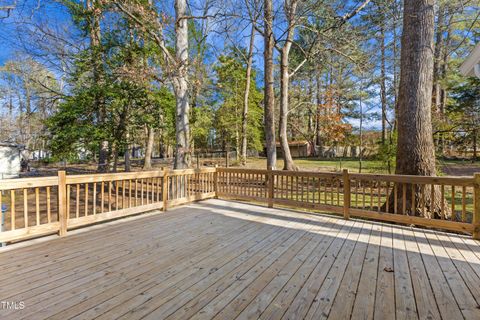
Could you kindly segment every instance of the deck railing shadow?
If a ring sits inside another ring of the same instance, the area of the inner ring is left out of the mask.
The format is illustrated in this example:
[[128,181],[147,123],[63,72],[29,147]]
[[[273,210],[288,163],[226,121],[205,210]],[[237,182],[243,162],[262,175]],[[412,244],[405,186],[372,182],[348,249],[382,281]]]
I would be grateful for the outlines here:
[[[58,261],[59,253],[51,252],[48,246],[28,249],[29,259],[38,256],[37,268],[42,263],[42,272],[75,270],[75,275],[91,274],[92,265],[88,264],[84,257],[98,254],[99,247],[87,244],[101,239],[102,243],[109,243],[108,238],[114,243],[130,234],[141,238],[124,247],[116,246],[102,251],[108,259],[103,262],[109,273],[101,276],[104,284],[121,272],[122,280],[137,284],[123,290],[120,297],[114,294],[117,287],[121,288],[125,284],[113,282],[101,288],[102,295],[92,295],[80,300],[75,290],[71,290],[72,282],[62,279],[62,275],[52,274],[52,278],[44,277],[35,279],[47,287],[55,282],[56,295],[52,296],[46,291],[35,295],[27,290],[29,286],[15,286],[15,291],[9,291],[15,284],[13,279],[3,282],[5,292],[0,291],[6,297],[14,294],[23,295],[30,303],[28,308],[17,314],[27,318],[41,308],[48,315],[49,306],[72,300],[93,308],[100,305],[100,312],[108,312],[107,307],[123,306],[131,311],[143,308],[138,302],[138,286],[161,287],[165,279],[175,276],[174,270],[188,270],[200,280],[234,265],[242,265],[255,257],[259,262],[266,258],[274,249],[286,245],[282,250],[286,255],[300,237],[317,243],[312,249],[315,254],[306,255],[304,259],[316,259],[305,281],[316,282],[319,289],[327,282],[329,271],[336,267],[338,275],[347,268],[353,255],[362,250],[364,258],[358,281],[351,285],[354,290],[369,279],[361,274],[373,268],[376,275],[374,282],[365,284],[375,292],[375,286],[384,285],[386,281],[400,281],[408,286],[402,288],[412,304],[410,308],[421,317],[428,306],[420,302],[426,299],[436,299],[439,294],[454,305],[458,292],[478,292],[479,275],[471,267],[480,268],[478,263],[461,257],[459,245],[451,248],[444,246],[448,241],[435,239],[434,235],[449,235],[431,230],[414,228],[358,219],[345,220],[338,216],[304,213],[282,208],[271,209],[264,206],[219,200],[211,200],[186,208],[178,207],[169,214],[143,217],[110,227],[89,231],[89,239],[85,238],[77,245],[86,248],[78,253],[69,246],[83,237],[77,234],[61,239],[61,244],[69,248],[69,261]],[[13,260],[17,252],[5,253],[3,257],[5,270],[16,270],[24,262]],[[183,250],[170,251],[169,236],[184,231],[185,237],[180,240]],[[213,269],[203,264],[201,258],[218,254],[218,262]],[[245,249],[238,251],[239,241],[234,241],[253,229]],[[157,257],[154,264],[147,266],[147,261],[138,262],[139,257],[147,251],[151,257]],[[178,284],[174,282],[156,291],[156,295],[161,295]],[[271,242],[272,248],[263,247],[266,238],[287,240],[276,243]],[[211,246],[199,234],[222,246],[209,253]],[[165,233],[157,232],[158,228],[168,224],[171,217],[176,228],[165,228]],[[466,308],[476,308],[469,299],[461,301]],[[121,264],[117,263],[119,254],[125,251],[126,255]],[[209,301],[201,301],[193,310],[201,309]],[[323,311],[328,314],[336,303],[332,303]],[[232,257],[221,259],[227,252],[235,252]],[[452,276],[451,265],[458,269],[458,274]],[[292,296],[292,301],[303,286],[290,289],[298,291]],[[94,286],[96,279],[91,279],[85,286]],[[288,241],[288,236],[296,236],[296,241]],[[174,266],[168,266],[168,261],[176,261]],[[173,298],[164,308],[176,302]],[[108,304],[109,299],[115,299],[115,304]],[[433,288],[428,282],[437,281]],[[8,273],[4,273],[0,278],[7,278]],[[460,276],[464,287],[459,287]],[[112,234],[104,230],[119,231]],[[456,291],[452,292],[448,287],[455,287]],[[29,271],[20,269],[26,276]],[[178,259],[179,254],[188,258]],[[451,303],[440,307],[452,307]],[[454,247],[458,256],[452,254]],[[419,244],[428,248],[419,249]],[[90,232],[97,234],[90,238]],[[335,285],[342,281],[341,276]],[[462,236],[454,235],[457,240]],[[236,257],[245,257],[244,261]]]
[[[299,210],[285,208],[281,208],[282,212],[290,212],[298,215],[294,217],[290,217],[282,215],[278,215],[278,211],[274,209],[265,210],[268,209],[260,204],[250,204],[251,207],[247,208],[240,206],[231,206],[232,203],[242,204],[242,202],[229,200],[229,205],[225,205],[211,202],[200,203],[201,206],[205,205],[205,209],[218,214],[218,210],[227,211],[233,210],[238,213],[242,213],[248,215],[287,222],[293,222],[306,224],[314,226],[325,226],[325,216],[339,222],[345,221],[341,216],[322,213],[307,212],[303,211],[305,217],[298,217]],[[434,236],[439,235],[448,237],[451,233],[423,228],[423,229],[398,224],[394,224],[394,229],[411,232],[416,230],[425,234]],[[391,227],[391,224],[372,220],[369,220],[368,223],[375,227],[380,227],[384,226]],[[457,247],[451,242],[444,242],[443,246],[448,248],[457,249]],[[343,226],[339,224],[333,224],[328,228],[340,230]],[[410,241],[416,241],[414,237],[406,235],[404,235],[405,240]],[[455,237],[458,238],[469,239],[469,236],[456,234]],[[350,229],[354,232],[359,232],[361,228],[353,227]],[[256,207],[263,211],[254,210],[255,206]],[[478,253],[480,253],[480,246],[478,246]],[[357,221],[363,221],[361,218]]]

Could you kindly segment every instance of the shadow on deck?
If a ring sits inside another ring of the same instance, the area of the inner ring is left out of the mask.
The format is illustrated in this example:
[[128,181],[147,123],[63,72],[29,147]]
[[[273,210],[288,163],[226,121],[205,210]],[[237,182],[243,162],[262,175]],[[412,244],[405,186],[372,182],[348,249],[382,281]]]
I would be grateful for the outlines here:
[[22,247],[11,246],[7,251],[0,251],[0,318],[5,319],[166,319],[259,319],[318,319],[322,318],[341,319],[351,318],[408,319],[423,318],[442,319],[480,319],[480,243],[465,236],[353,219],[347,221],[337,217],[219,200],[207,200],[163,212],[74,231],[69,237],[50,239]]

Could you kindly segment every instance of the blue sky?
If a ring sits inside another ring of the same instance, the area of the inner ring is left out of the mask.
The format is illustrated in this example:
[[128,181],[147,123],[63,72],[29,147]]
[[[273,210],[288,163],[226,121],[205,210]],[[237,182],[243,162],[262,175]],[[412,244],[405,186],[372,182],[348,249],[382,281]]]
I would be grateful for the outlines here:
[[[39,24],[44,23],[61,26],[71,24],[71,19],[65,7],[53,0],[29,0],[23,1],[19,0],[17,10],[13,10],[9,18],[0,20],[0,65],[11,59],[14,59],[17,51],[22,48],[22,44],[16,40],[18,36],[16,29],[23,21],[31,21]],[[212,31],[209,37],[209,42],[213,47],[211,53],[210,62],[214,62],[216,57],[221,54],[225,46],[231,45],[230,41],[220,34],[219,26],[213,26]],[[263,38],[257,33],[255,44],[256,50],[256,54],[254,58],[255,66],[258,71],[257,76],[257,82],[260,87],[263,82],[263,76],[262,72],[263,68]],[[239,30],[237,34],[236,41],[241,37],[244,46],[248,46],[250,28],[248,27],[239,25]],[[161,10],[173,16],[173,0],[159,2]],[[366,121],[365,128],[378,128],[380,124],[378,121]],[[194,0],[191,3],[191,8],[200,11],[202,2],[201,0]],[[367,104],[379,105],[378,98],[370,101],[366,101]],[[358,120],[348,119],[354,126],[358,126]],[[355,5],[358,1],[352,1],[349,6]],[[282,30],[282,22],[276,27]],[[194,15],[202,15],[199,13],[194,13]],[[67,31],[71,32],[70,27]]]

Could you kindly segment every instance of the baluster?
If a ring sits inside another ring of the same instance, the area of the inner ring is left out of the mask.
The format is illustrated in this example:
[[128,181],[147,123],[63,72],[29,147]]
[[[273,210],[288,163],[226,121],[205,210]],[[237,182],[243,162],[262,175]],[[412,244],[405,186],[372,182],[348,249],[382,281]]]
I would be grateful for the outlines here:
[[381,181],[378,181],[377,184],[377,212],[380,212],[381,206],[381,192],[382,190],[381,185]]
[[27,190],[25,187],[23,190],[24,209],[24,225],[26,229],[28,226],[28,197]]
[[36,225],[40,225],[40,206],[39,191],[39,187],[35,188],[35,194],[36,212]]
[[67,194],[66,203],[66,215],[67,219],[70,219],[71,201],[71,185],[67,185],[67,191],[66,189]]
[[96,188],[97,184],[95,181],[93,184],[93,215],[96,215],[97,209],[97,193],[96,195],[97,191]]
[[442,183],[441,188],[441,212],[440,216],[442,220],[445,219],[445,187]]
[[[47,210],[47,222],[50,223],[51,223],[51,187],[47,186],[49,187],[46,187],[46,192]],[[68,218],[68,214],[67,212],[67,216]]]
[[109,181],[108,186],[108,211],[111,212],[112,210],[112,181]]
[[105,201],[104,196],[104,192],[105,184],[103,180],[101,183],[101,213],[105,212],[104,211],[104,203]]
[[398,200],[398,183],[395,183],[394,181],[393,185],[394,201],[394,213],[397,214]]
[[87,216],[88,214],[88,208],[89,192],[89,186],[86,182],[85,184],[85,197],[84,204],[85,202],[84,211],[84,215]]
[[125,193],[126,189],[126,181],[124,180],[122,180],[122,209],[125,209],[126,205],[125,202],[126,204],[126,191]]
[[11,190],[10,193],[10,200],[11,218],[11,230],[15,230],[15,222],[16,224],[15,217],[16,214],[15,209],[15,190]]
[[80,184],[76,184],[75,187],[76,185],[76,218],[79,218],[80,212]]

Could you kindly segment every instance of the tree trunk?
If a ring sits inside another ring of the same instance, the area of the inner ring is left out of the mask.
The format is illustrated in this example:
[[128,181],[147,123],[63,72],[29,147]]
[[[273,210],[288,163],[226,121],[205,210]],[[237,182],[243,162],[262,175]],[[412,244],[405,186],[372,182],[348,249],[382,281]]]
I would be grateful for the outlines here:
[[242,135],[241,158],[240,156],[242,166],[246,166],[247,152],[248,142],[247,137],[248,118],[249,96],[251,84],[251,75],[253,60],[253,55],[255,36],[255,23],[256,22],[252,21],[252,26],[251,30],[249,47],[247,60],[246,77],[246,85],[244,95],[244,106],[242,116]]
[[281,52],[280,83],[280,108],[279,131],[279,136],[282,153],[284,164],[283,170],[297,170],[292,158],[288,142],[287,131],[288,117],[289,101],[289,72],[288,61],[289,51],[291,46],[291,42],[287,42],[283,48]]
[[316,144],[319,148],[318,156],[323,158],[323,151],[322,130],[320,119],[321,119],[322,107],[321,86],[321,82],[319,74],[317,72],[316,79],[316,102],[317,106],[316,111]]
[[173,80],[176,99],[176,147],[174,169],[190,168],[191,162],[190,137],[190,128],[189,119],[190,111],[188,89],[188,21],[185,17],[186,15],[187,5],[186,0],[175,0],[176,24],[175,22],[176,46],[176,51],[177,67],[175,79]]
[[381,138],[382,144],[386,144],[387,134],[387,113],[386,80],[386,71],[385,38],[385,27],[382,20],[380,28],[381,54],[381,70],[380,89],[381,99],[382,117],[381,115],[382,133]]
[[299,169],[295,165],[292,158],[288,142],[287,132],[289,105],[289,86],[290,82],[289,67],[289,55],[293,40],[296,21],[295,22],[297,4],[297,0],[292,0],[289,5],[285,5],[284,9],[288,22],[288,29],[285,43],[280,53],[281,58],[280,71],[280,108],[279,131],[280,144],[281,146],[284,163],[283,170],[295,170]]
[[[404,14],[401,52],[400,81],[398,103],[398,137],[396,163],[396,174],[436,176],[435,153],[432,132],[431,110],[433,81],[433,62],[434,45],[433,41],[434,29],[434,0],[404,0]],[[441,202],[437,200],[431,206],[430,193],[427,193],[426,200],[428,213],[430,217],[443,215],[447,217],[447,212],[441,212]],[[415,188],[415,203],[420,205],[420,188]],[[412,199],[411,192],[407,197],[407,208],[411,208]],[[441,199],[440,190],[435,190],[434,199]],[[416,210],[409,214],[422,215],[420,210]],[[402,188],[398,187],[399,193]]]
[[147,132],[147,137],[145,155],[144,160],[144,164],[143,168],[144,170],[148,170],[152,168],[152,162],[151,164],[153,150],[154,144],[155,131],[153,127],[149,126],[148,125]]
[[274,97],[273,52],[274,47],[273,26],[273,9],[272,0],[264,0],[264,70],[264,83],[265,87],[264,92],[264,113],[265,135],[265,139],[267,158],[267,168],[276,167],[275,115],[274,117]]
[[441,87],[439,82],[440,80],[442,60],[441,58],[441,54],[444,48],[444,40],[443,31],[444,33],[445,4],[441,3],[438,10],[437,22],[435,38],[434,64],[433,71],[433,88],[432,92],[433,94],[432,100],[435,112],[440,112],[441,94]]
[[[92,71],[93,78],[92,85],[97,85],[101,80],[101,67],[102,57],[100,49],[100,45],[101,35],[99,14],[100,14],[94,0],[88,0],[86,3],[86,8],[90,13],[89,29],[90,43]],[[108,152],[109,144],[107,140],[100,141],[99,149],[99,153],[97,171],[100,172],[108,172]],[[99,93],[95,93],[93,104],[94,110],[97,111],[98,120],[97,126],[103,126],[106,114],[102,101],[102,99]]]

